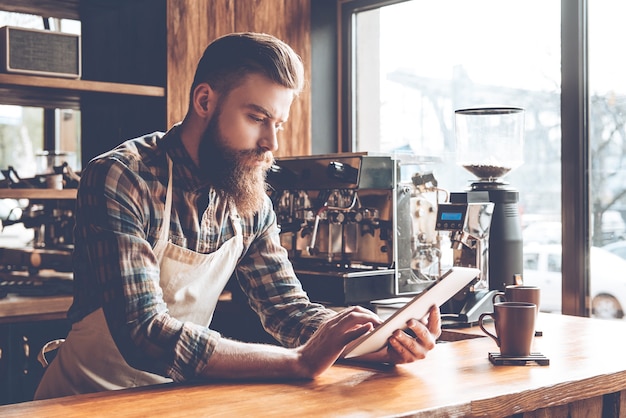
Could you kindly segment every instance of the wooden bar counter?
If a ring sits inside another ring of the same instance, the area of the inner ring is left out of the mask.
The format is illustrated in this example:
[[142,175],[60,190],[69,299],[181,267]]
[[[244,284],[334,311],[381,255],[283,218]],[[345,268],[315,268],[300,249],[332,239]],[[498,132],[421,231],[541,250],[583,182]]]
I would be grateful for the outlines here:
[[[376,368],[350,364],[337,364],[313,381],[251,382],[214,382],[180,385],[172,384],[22,403],[0,407],[0,417],[51,417],[144,416],[168,417],[241,416],[287,416],[378,417],[393,416],[434,417],[488,416],[561,417],[595,417],[624,416],[626,407],[626,358],[625,354],[626,321],[609,321],[541,313],[538,327],[544,335],[535,339],[533,351],[542,353],[549,358],[549,365],[493,366],[488,359],[488,353],[498,351],[493,340],[483,337],[440,343],[425,359],[409,365]],[[482,333],[479,329],[462,330],[475,336]],[[620,402],[624,405],[620,416]]]
[[50,296],[26,297],[9,294],[7,297],[0,299],[0,324],[30,321],[40,321],[65,319],[69,308],[72,302],[72,296]]

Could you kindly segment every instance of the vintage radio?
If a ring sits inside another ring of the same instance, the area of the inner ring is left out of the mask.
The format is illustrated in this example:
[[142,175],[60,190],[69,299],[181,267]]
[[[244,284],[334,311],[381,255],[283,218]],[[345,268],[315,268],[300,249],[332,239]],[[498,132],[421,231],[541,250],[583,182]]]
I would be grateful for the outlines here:
[[27,29],[9,26],[5,26],[0,29],[0,63],[2,72],[71,78],[81,78],[81,35],[44,30]]

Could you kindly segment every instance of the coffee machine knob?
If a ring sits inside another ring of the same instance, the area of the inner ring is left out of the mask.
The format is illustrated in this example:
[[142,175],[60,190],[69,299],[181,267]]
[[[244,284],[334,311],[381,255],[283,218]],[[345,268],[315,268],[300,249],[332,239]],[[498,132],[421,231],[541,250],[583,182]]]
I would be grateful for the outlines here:
[[40,252],[38,251],[33,251],[30,256],[29,260],[30,264],[30,266],[36,269],[40,267],[42,262],[42,258]]
[[360,223],[363,219],[363,214],[359,212],[349,212],[347,215],[347,219],[349,222],[356,223]]
[[345,219],[345,215],[341,212],[329,212],[328,217],[329,221],[334,224],[342,224]]

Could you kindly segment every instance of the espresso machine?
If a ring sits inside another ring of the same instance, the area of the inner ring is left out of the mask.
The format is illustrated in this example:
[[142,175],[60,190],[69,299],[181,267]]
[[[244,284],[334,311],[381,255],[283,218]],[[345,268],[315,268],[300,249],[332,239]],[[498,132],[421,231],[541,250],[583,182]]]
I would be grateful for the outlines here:
[[[0,198],[12,199],[23,204],[17,205],[13,208],[10,215],[0,219],[0,238],[2,238],[0,248],[0,297],[9,293],[32,296],[42,296],[72,293],[72,263],[74,216],[77,178],[76,173],[67,174],[63,166],[58,174],[44,175],[26,179],[19,177],[10,166],[8,170],[2,170],[4,179],[0,188]],[[14,241],[9,238],[11,231],[19,227],[22,231]],[[53,176],[60,176],[61,182],[54,182],[55,187],[51,188],[51,182],[46,180]]]
[[[520,214],[518,206],[519,192],[502,178],[523,163],[524,109],[513,107],[483,107],[455,110],[455,124],[457,163],[478,178],[470,184],[466,191],[450,193],[449,204],[439,206],[437,230],[450,232],[451,245],[454,249],[453,265],[466,266],[478,266],[482,269],[480,281],[467,291],[452,298],[441,310],[445,326],[451,327],[477,324],[480,313],[492,311],[492,297],[494,292],[504,290],[507,285],[521,284],[523,269],[523,247]],[[472,206],[478,206],[481,213],[478,218],[487,217],[486,211],[491,212],[489,230],[481,228],[485,221],[472,226],[470,222],[477,217],[463,218],[458,214]],[[453,218],[454,222],[444,222]]]
[[74,201],[66,199],[30,199],[28,205],[21,211],[21,215],[18,219],[0,220],[0,230],[5,227],[20,223],[25,227],[33,231],[33,240],[25,246],[7,246],[0,249],[0,269],[20,270],[24,269],[34,273],[42,269],[52,269],[64,272],[72,272],[71,257],[73,249]]
[[288,252],[298,278],[311,299],[329,305],[342,306],[350,304],[368,305],[371,301],[418,294],[441,275],[441,256],[439,235],[435,229],[438,202],[443,194],[431,172],[420,168],[411,172],[410,166],[421,166],[410,158],[362,152],[279,158],[268,174],[267,180],[281,232],[281,244]]

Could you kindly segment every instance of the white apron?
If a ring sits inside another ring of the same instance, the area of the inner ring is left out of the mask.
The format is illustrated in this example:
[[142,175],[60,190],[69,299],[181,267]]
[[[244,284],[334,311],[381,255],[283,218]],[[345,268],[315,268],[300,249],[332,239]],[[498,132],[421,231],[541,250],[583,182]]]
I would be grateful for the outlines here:
[[[172,163],[168,156],[169,176],[162,230],[153,250],[160,264],[160,284],[170,315],[180,321],[209,326],[220,294],[234,271],[239,257],[243,250],[243,242],[240,220],[234,207],[230,205],[234,236],[212,254],[201,254],[174,244],[168,241],[172,202]],[[43,399],[83,393],[120,389],[138,386],[171,382],[171,379],[132,368],[126,363],[111,336],[101,307],[73,325],[65,341],[58,350],[57,356],[48,367],[36,392],[35,399]]]

